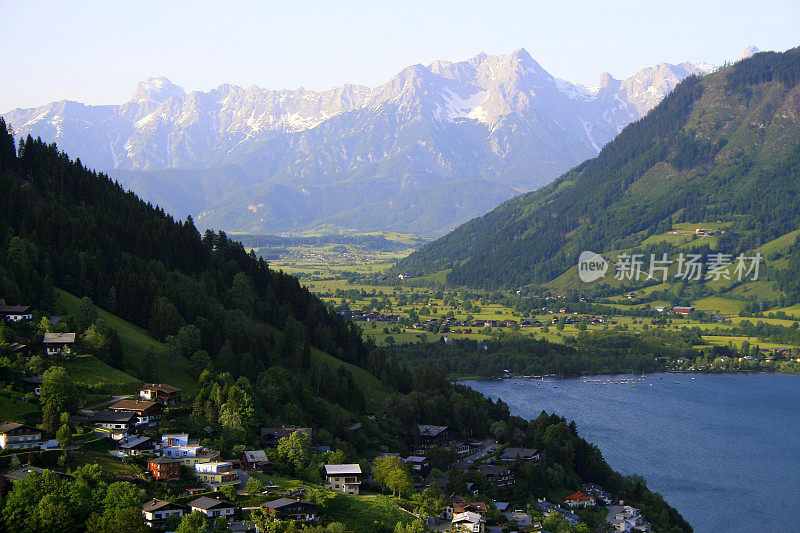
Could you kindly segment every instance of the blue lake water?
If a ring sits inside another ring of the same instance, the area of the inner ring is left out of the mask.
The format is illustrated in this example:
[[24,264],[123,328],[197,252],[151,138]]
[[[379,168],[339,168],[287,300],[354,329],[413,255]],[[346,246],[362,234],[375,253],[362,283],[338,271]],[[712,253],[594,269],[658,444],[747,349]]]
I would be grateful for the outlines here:
[[[646,376],[602,376],[563,380],[547,379],[543,382],[523,378],[491,381],[467,381],[462,383],[494,399],[502,398],[514,414],[528,419],[536,417],[543,410],[574,420],[582,437],[598,446],[611,467],[624,474],[640,474],[646,478],[650,489],[658,492],[688,520],[697,532],[800,532],[800,376],[775,374],[651,374]],[[634,384],[601,384],[631,378]]]

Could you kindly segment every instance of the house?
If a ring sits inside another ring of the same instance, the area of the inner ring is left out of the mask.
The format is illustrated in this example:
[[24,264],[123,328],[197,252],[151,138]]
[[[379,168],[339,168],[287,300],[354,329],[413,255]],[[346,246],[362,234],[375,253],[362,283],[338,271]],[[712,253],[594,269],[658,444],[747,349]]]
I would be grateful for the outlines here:
[[651,525],[645,521],[639,510],[627,505],[619,505],[617,506],[609,506],[606,521],[612,528],[614,532],[624,533],[635,532],[648,532],[652,531]]
[[194,464],[195,476],[198,480],[215,487],[223,485],[237,484],[239,482],[238,477],[234,471],[232,463],[228,461],[210,461],[208,462],[198,463]]
[[442,516],[446,520],[451,520],[454,516],[462,513],[469,512],[484,516],[487,512],[486,503],[477,501],[473,502],[468,501],[463,498],[458,496],[454,496],[449,499]]
[[417,429],[417,433],[414,446],[411,447],[415,453],[423,452],[430,447],[435,446],[443,446],[447,444],[451,441],[451,432],[447,426],[418,425]]
[[26,388],[37,396],[39,396],[41,391],[41,386],[43,382],[43,378],[42,374],[37,376],[23,378],[23,382],[26,384]]
[[163,457],[179,459],[182,465],[192,467],[200,463],[216,461],[219,457],[219,452],[204,447],[195,443],[184,445],[162,447],[161,452]]
[[103,411],[98,411],[93,414],[89,420],[96,428],[114,440],[120,440],[132,433],[136,422],[137,414],[129,412]]
[[5,421],[0,424],[0,449],[14,449],[39,448],[43,443],[41,430],[33,427],[13,422]]
[[498,487],[509,487],[515,485],[515,478],[513,473],[507,466],[489,465],[484,465],[486,464],[478,466],[478,471],[484,474],[489,484]]
[[540,458],[540,453],[538,449],[506,447],[500,457],[500,461],[507,462],[513,462],[519,459],[523,461],[538,461]]
[[422,456],[409,456],[402,460],[409,466],[412,473],[418,475],[426,475],[430,470],[430,466],[427,458]]
[[6,320],[11,322],[32,321],[33,311],[30,306],[16,306],[6,305],[4,300],[0,300],[0,316]]
[[180,393],[182,389],[169,385],[161,383],[149,383],[142,386],[139,391],[139,395],[141,399],[158,403],[163,406],[177,405],[181,402]]
[[586,494],[582,492],[577,492],[570,495],[565,498],[565,504],[571,507],[590,507],[595,505],[595,498]]
[[66,355],[70,353],[75,342],[76,333],[44,333],[43,343],[45,347],[46,354],[49,356],[60,355]]
[[162,447],[185,446],[189,445],[189,433],[164,433],[161,438],[161,443]]
[[672,311],[677,314],[684,316],[688,315],[696,309],[693,307],[677,306],[672,308]]
[[152,474],[154,479],[159,480],[163,480],[176,479],[180,478],[181,468],[181,460],[167,457],[157,457],[148,461],[148,471]]
[[310,502],[299,499],[282,498],[262,504],[262,508],[271,515],[277,519],[283,521],[291,521],[306,522],[318,520],[319,514],[319,509],[317,505]]
[[225,501],[207,497],[201,497],[189,502],[188,506],[192,512],[198,511],[210,518],[225,517],[232,517],[235,510],[235,506]]
[[341,464],[339,465],[324,465],[325,475],[324,488],[330,489],[349,494],[359,494],[362,472],[359,464]]
[[162,527],[171,516],[175,516],[181,519],[186,512],[186,507],[171,503],[167,501],[156,499],[155,498],[145,503],[142,507],[142,513],[146,526],[151,527]]
[[253,450],[251,451],[244,451],[242,458],[242,462],[245,468],[249,470],[260,470],[258,471],[272,470],[273,466],[267,457],[265,451],[261,450]]
[[263,446],[273,447],[277,447],[279,439],[290,436],[293,432],[299,432],[307,434],[310,438],[312,435],[312,428],[290,427],[282,427],[280,428],[261,428],[260,441]]
[[470,512],[465,512],[454,515],[451,522],[451,531],[478,533],[484,533],[485,529],[485,520],[478,514]]
[[117,453],[122,456],[134,456],[153,451],[154,445],[150,438],[137,435],[132,435],[119,440]]
[[137,417],[135,424],[135,429],[146,429],[159,427],[162,407],[157,403],[152,401],[132,400],[120,400],[109,407],[109,411],[135,413]]

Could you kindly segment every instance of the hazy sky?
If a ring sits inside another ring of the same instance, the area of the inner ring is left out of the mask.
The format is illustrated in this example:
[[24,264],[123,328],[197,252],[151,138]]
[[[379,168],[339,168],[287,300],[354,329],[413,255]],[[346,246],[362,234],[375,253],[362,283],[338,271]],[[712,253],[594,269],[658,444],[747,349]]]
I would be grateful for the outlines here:
[[207,90],[225,82],[247,87],[324,89],[347,82],[373,86],[383,82],[406,66],[438,59],[463,60],[480,52],[506,53],[523,46],[553,75],[591,86],[605,70],[620,78],[654,63],[704,60],[717,64],[737,58],[743,47],[753,43],[763,50],[781,50],[800,45],[800,0],[761,1],[602,1],[403,1],[399,2],[361,1],[317,2],[311,1],[254,2],[234,1],[56,1],[0,0],[0,17],[2,21],[0,65],[0,111],[34,106],[65,98],[93,104],[122,103],[130,97],[138,80],[160,74],[189,90]]

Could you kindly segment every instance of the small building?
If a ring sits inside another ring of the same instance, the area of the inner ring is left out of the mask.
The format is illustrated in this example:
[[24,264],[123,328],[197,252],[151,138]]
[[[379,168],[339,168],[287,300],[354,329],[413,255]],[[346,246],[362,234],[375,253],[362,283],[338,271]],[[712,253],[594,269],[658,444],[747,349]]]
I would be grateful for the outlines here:
[[577,492],[570,495],[565,498],[565,504],[570,507],[590,507],[595,505],[595,498],[582,492]]
[[198,463],[194,464],[195,476],[198,480],[215,487],[223,485],[237,484],[239,482],[238,477],[234,471],[232,463],[228,461],[212,461],[208,462]]
[[75,342],[76,333],[44,333],[43,344],[45,348],[46,355],[50,356],[61,355],[67,355],[71,352]]
[[310,502],[299,499],[282,498],[262,504],[262,508],[277,519],[283,521],[289,521],[308,522],[317,520],[319,516],[319,509],[317,505]]
[[356,464],[342,464],[338,465],[324,465],[325,475],[324,488],[330,489],[349,494],[359,494],[362,474],[360,465]]
[[500,457],[500,461],[507,462],[513,462],[518,459],[524,461],[538,461],[540,458],[540,453],[538,449],[506,447]]
[[148,461],[148,470],[153,475],[154,479],[159,480],[179,479],[181,471],[181,460],[167,457],[158,457]]
[[38,448],[43,444],[42,431],[37,428],[13,422],[5,421],[0,424],[0,449],[15,449]]
[[39,396],[41,392],[41,386],[43,382],[43,378],[42,374],[37,376],[27,377],[23,378],[23,382],[26,384],[26,388],[37,396]]
[[491,485],[499,488],[508,487],[515,485],[515,477],[512,471],[508,467],[500,465],[487,465],[483,464],[478,467],[478,471],[484,474],[488,483]]
[[423,456],[409,456],[402,460],[409,466],[413,474],[424,476],[430,471],[430,466],[427,458]]
[[696,309],[694,307],[686,306],[677,306],[672,308],[672,311],[677,314],[684,316],[688,315]]
[[118,453],[124,456],[135,456],[144,453],[152,452],[154,449],[154,445],[150,438],[138,435],[133,435],[120,440],[118,444]]
[[0,317],[10,322],[19,322],[32,320],[33,314],[33,309],[29,306],[18,306],[6,305],[4,300],[0,300]]
[[245,468],[249,470],[267,471],[271,471],[273,467],[272,463],[267,458],[265,451],[261,450],[252,450],[250,451],[244,451],[242,458],[242,463]]
[[146,526],[159,528],[163,526],[170,517],[175,516],[178,518],[182,518],[186,511],[186,507],[155,498],[145,503],[142,507],[142,513]]
[[149,383],[143,385],[138,392],[141,399],[158,403],[164,406],[171,406],[180,404],[181,399],[180,395],[182,389],[167,384],[159,383]]
[[484,518],[476,513],[470,512],[465,512],[454,515],[451,522],[451,531],[458,532],[484,533],[485,529],[485,522]]
[[162,447],[184,446],[188,446],[190,444],[189,439],[189,433],[164,433],[161,438],[161,443]]
[[312,436],[312,428],[294,427],[282,427],[278,428],[261,428],[260,437],[260,441],[263,446],[270,447],[277,447],[279,439],[287,437],[296,432],[304,433],[310,437]]
[[210,518],[227,517],[233,517],[236,507],[232,504],[225,501],[207,497],[201,497],[189,502],[188,506],[192,512],[198,511]]
[[220,456],[219,452],[204,447],[198,444],[190,444],[186,445],[162,447],[161,453],[163,457],[179,459],[184,466],[193,467],[197,464],[202,463],[216,461]]
[[156,428],[160,426],[161,411],[162,409],[161,405],[153,401],[133,400],[120,400],[109,407],[109,411],[133,413],[136,414],[135,428],[140,429],[145,429]]
[[89,420],[96,428],[106,434],[114,440],[121,440],[133,432],[137,416],[135,413],[128,412],[106,411],[98,411],[93,414]]

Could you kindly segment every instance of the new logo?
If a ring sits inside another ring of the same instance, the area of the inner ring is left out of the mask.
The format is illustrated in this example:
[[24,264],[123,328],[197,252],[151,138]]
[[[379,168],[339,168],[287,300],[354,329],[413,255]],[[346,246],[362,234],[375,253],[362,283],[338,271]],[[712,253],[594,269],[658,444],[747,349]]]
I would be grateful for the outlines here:
[[589,283],[595,281],[604,277],[609,267],[608,263],[602,255],[589,251],[584,251],[579,255],[578,270],[578,275],[582,282]]

